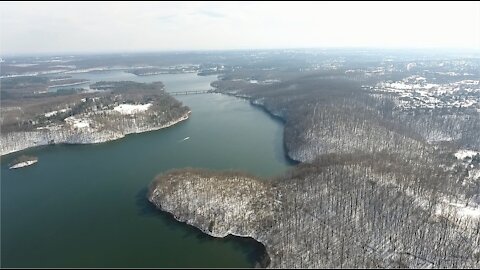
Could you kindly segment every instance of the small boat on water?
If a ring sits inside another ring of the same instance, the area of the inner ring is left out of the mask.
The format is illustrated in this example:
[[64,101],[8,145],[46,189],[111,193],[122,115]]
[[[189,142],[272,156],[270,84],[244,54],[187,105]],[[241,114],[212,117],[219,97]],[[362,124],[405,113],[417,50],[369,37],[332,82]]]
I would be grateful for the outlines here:
[[28,156],[23,155],[13,161],[13,162],[9,167],[9,169],[16,169],[32,165],[38,162],[38,157]]

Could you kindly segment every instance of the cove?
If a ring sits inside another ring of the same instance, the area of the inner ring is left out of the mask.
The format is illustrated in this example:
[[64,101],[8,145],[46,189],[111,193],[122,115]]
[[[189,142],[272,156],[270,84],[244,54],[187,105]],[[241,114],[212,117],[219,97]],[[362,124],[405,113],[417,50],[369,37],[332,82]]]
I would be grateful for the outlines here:
[[[252,267],[262,251],[262,246],[253,240],[234,237],[219,239],[213,238],[188,225],[176,221],[170,216],[157,210],[146,199],[147,186],[157,174],[176,168],[191,167],[224,170],[244,170],[260,176],[270,176],[282,173],[291,166],[283,147],[283,124],[259,108],[242,99],[220,94],[206,94],[176,97],[192,109],[190,119],[169,128],[140,134],[131,134],[122,139],[101,144],[83,145],[58,145],[37,147],[1,157],[1,267]],[[91,83],[103,80],[132,80],[141,82],[160,81],[165,83],[167,91],[211,89],[210,84],[216,76],[198,76],[194,74],[166,74],[142,77],[120,71],[107,71],[91,73],[73,74],[74,78],[88,78]],[[22,154],[38,156],[39,162],[35,165],[17,170],[8,170],[8,163]]]

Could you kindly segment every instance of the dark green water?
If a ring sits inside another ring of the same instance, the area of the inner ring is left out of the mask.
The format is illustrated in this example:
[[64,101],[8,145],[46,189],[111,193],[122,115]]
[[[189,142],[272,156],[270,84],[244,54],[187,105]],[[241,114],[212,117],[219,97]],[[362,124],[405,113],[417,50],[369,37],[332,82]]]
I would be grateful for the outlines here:
[[[145,198],[147,186],[156,175],[170,169],[190,166],[214,169],[239,169],[263,176],[280,174],[290,166],[283,152],[283,126],[260,109],[250,105],[247,101],[219,94],[178,97],[193,110],[190,119],[167,129],[140,134],[134,134],[113,142],[93,145],[60,145],[39,147],[1,157],[1,267],[252,267],[261,252],[261,246],[253,240],[231,237],[224,239],[217,239],[207,236],[190,226],[177,222],[169,216],[153,208]],[[181,80],[164,80],[168,91],[202,89],[208,89],[212,77],[198,77],[193,74],[160,75],[177,77]],[[32,166],[10,171],[6,165],[21,154],[37,155],[40,161]]]

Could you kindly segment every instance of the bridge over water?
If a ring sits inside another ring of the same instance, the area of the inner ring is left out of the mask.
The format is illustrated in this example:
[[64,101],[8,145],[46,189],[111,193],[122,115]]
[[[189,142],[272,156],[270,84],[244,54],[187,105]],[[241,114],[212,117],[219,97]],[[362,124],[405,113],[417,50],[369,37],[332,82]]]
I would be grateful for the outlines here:
[[173,96],[184,95],[189,95],[202,94],[213,93],[217,92],[213,89],[208,89],[210,90],[192,90],[180,91],[168,92],[169,94]]

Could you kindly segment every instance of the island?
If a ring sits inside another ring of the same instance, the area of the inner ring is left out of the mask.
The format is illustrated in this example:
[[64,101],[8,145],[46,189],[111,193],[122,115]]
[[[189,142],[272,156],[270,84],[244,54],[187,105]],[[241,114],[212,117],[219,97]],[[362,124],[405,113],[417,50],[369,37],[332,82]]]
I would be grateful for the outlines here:
[[[82,144],[99,143],[119,139],[128,134],[145,132],[165,128],[187,119],[191,113],[190,109],[164,91],[164,85],[160,82],[147,84],[128,81],[120,82],[98,82],[89,87],[94,91],[75,91],[39,94],[31,91],[23,93],[21,97],[12,96],[2,99],[1,138],[0,154],[3,155],[35,146],[64,143],[69,144]],[[9,89],[2,89],[2,93],[10,93]]]
[[11,165],[10,164],[9,169],[16,169],[21,168],[32,165],[38,162],[38,158],[37,157],[22,155],[13,161]]

